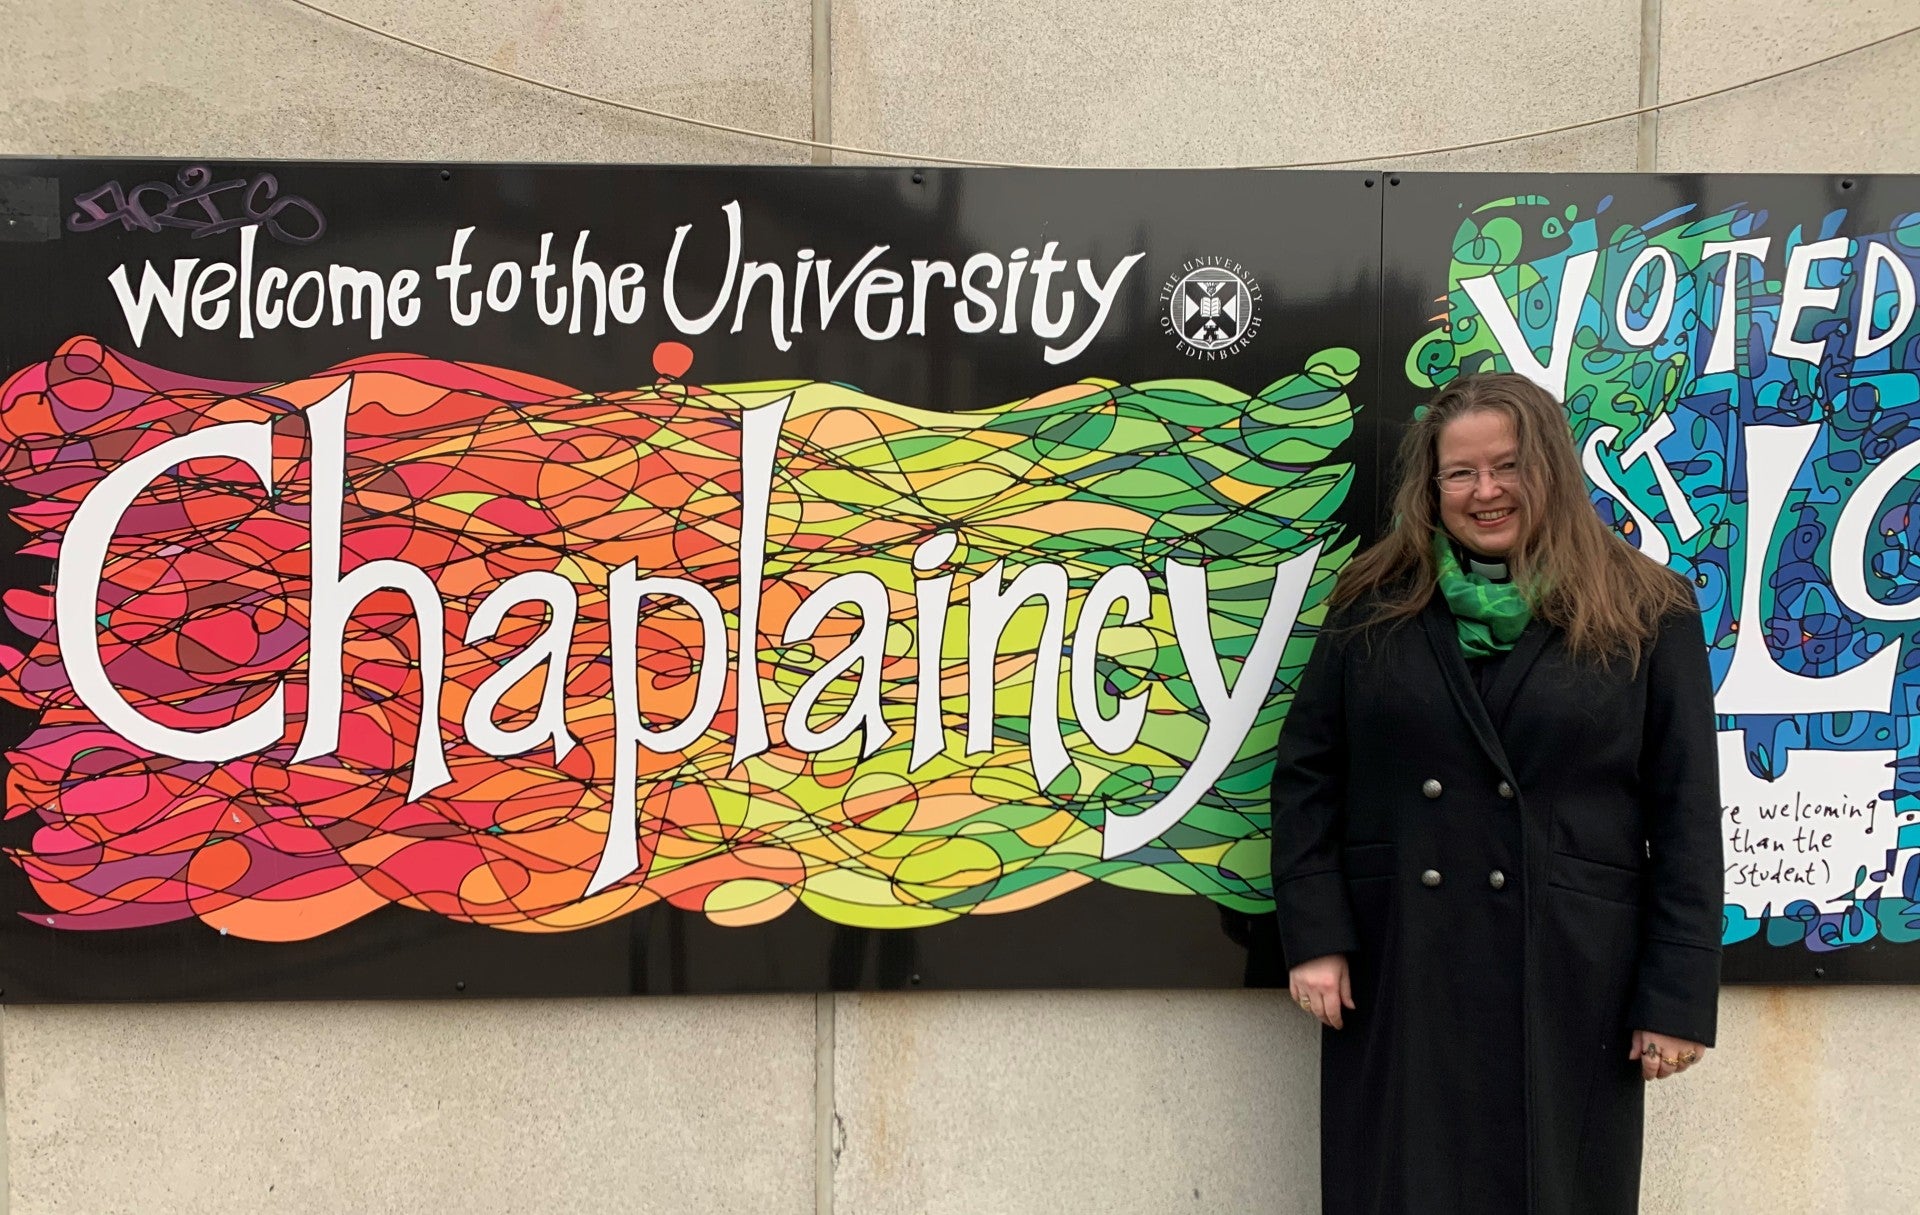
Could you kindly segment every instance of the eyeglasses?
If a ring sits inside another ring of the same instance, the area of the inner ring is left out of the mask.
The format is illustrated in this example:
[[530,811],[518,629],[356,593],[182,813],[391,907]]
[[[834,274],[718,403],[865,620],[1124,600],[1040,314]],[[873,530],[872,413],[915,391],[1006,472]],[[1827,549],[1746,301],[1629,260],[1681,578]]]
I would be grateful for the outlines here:
[[1455,468],[1444,471],[1434,478],[1442,492],[1449,494],[1462,494],[1472,491],[1478,484],[1483,474],[1490,478],[1496,487],[1507,488],[1516,485],[1521,478],[1517,462],[1507,461],[1486,469],[1466,468]]

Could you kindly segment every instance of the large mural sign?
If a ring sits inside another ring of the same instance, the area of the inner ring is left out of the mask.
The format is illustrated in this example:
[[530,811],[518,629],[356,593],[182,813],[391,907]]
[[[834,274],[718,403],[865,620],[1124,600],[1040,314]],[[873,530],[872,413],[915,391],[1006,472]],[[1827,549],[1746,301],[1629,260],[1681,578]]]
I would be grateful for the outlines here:
[[1737,979],[1920,978],[1920,741],[1909,734],[1920,483],[1920,329],[1913,325],[1920,191],[1893,179],[1680,181],[1419,176],[1021,173],[13,162],[2,167],[0,489],[13,524],[0,667],[7,759],[0,990],[8,1000],[1273,982],[1267,842],[1272,748],[1338,570],[1376,527],[1396,425],[1439,382],[1486,365],[1522,370],[1565,399],[1599,510],[1634,545],[1695,579],[1718,683],[1727,823],[1729,973]]

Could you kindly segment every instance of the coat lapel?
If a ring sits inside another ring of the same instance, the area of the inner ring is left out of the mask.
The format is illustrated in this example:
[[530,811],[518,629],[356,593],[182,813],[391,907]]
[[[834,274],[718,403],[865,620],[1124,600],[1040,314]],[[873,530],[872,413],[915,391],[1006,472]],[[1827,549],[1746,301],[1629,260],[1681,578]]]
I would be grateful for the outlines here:
[[[1455,621],[1442,596],[1436,593],[1429,600],[1421,615],[1421,621],[1451,697],[1481,747],[1507,780],[1513,780],[1512,770],[1488,710],[1473,682],[1459,647]],[[1529,666],[1538,651],[1537,643],[1527,661]],[[1510,663],[1521,656],[1515,653],[1506,660]],[[1501,684],[1508,682],[1503,669]]]

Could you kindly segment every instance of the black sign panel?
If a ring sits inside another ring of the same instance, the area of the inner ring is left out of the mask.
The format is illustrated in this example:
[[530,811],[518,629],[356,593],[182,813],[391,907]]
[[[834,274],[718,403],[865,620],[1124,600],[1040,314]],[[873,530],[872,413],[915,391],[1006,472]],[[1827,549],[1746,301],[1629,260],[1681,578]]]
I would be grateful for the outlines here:
[[13,163],[7,181],[31,236],[0,248],[13,294],[0,344],[10,379],[0,412],[15,530],[5,674],[10,773],[0,963],[8,999],[651,992],[926,986],[1233,985],[1270,976],[1265,790],[1273,740],[1335,571],[1363,537],[1374,497],[1381,190],[1360,176]]
[[1920,242],[1908,179],[1729,179],[9,161],[0,172],[0,262],[10,294],[0,331],[0,487],[10,520],[0,692],[8,777],[0,886],[0,987],[6,999],[174,999],[1063,986],[1231,986],[1277,982],[1266,840],[1272,747],[1337,571],[1377,526],[1396,428],[1438,382],[1484,366],[1522,369],[1565,398],[1600,512],[1634,543],[1697,580],[1718,687],[1727,816],[1729,978],[1920,978],[1920,813],[1910,726],[1909,414],[1920,407],[1912,277]]

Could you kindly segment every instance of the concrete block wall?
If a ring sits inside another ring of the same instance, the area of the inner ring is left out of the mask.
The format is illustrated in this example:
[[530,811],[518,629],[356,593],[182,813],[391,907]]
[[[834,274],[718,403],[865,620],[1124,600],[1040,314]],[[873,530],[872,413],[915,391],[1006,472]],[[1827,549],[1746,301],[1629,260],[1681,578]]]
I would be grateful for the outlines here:
[[[877,1215],[1315,1211],[1318,1072],[1312,1031],[1280,995],[1257,992],[1030,992],[688,999],[8,1008],[0,1018],[2,1215],[111,1215],[118,1212],[573,1211]],[[1474,142],[1674,99],[1866,41],[1920,20],[1914,0],[1433,0],[1417,5],[1381,0],[1062,0],[540,0],[321,0],[346,15],[494,66],[593,94],[740,126],[914,153],[1073,164],[1275,163],[1338,158],[1413,169],[1920,172],[1919,36],[1724,98],[1560,135],[1419,157],[1408,150]],[[511,81],[356,30],[286,0],[10,0],[0,52],[0,151],[25,154],[786,163],[817,159],[806,149],[687,128]],[[1920,1210],[1920,1156],[1907,1146],[1920,1097],[1895,1079],[1920,1071],[1912,989],[1730,989],[1724,1000],[1722,1048],[1684,1082],[1657,1086],[1651,1099],[1644,1190],[1647,1212],[1797,1215],[1815,1209]]]

